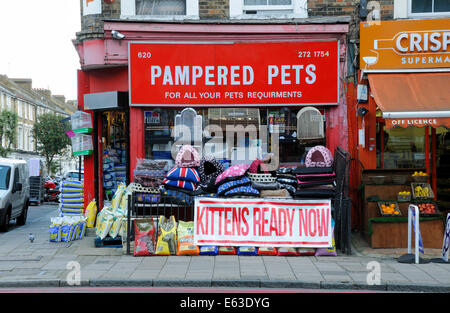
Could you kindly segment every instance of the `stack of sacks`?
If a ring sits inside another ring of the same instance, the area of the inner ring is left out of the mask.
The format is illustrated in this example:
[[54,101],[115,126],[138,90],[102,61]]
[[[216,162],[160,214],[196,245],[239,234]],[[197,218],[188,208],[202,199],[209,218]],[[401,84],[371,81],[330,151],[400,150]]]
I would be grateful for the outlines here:
[[102,240],[107,237],[114,238],[119,236],[123,236],[123,234],[126,230],[126,221],[128,201],[128,195],[132,192],[132,187],[131,185],[127,187],[124,185],[120,184],[117,189],[112,199],[110,206],[106,206],[98,213],[96,223],[96,234],[98,238]]
[[308,153],[305,160],[305,167],[299,167],[294,170],[297,178],[298,187],[295,193],[295,198],[333,198],[335,195],[335,182],[336,176],[333,167],[333,158],[331,153],[325,146],[314,146]]
[[85,233],[86,227],[86,218],[83,216],[65,216],[63,217],[59,217],[51,218],[51,222],[49,230],[50,238],[50,242],[67,242],[82,239]]
[[116,182],[117,184],[126,182],[126,165],[122,164],[118,164],[114,166],[114,167]]
[[60,216],[83,216],[84,212],[84,186],[82,182],[78,181],[63,181],[60,188],[61,188],[59,210]]
[[114,166],[114,162],[108,157],[104,157],[103,160],[103,187],[106,193],[113,194],[117,188],[116,181]]
[[260,192],[256,189],[252,187],[250,179],[246,175],[249,168],[249,164],[236,164],[228,168],[217,177],[215,182],[215,186],[217,189],[217,197],[259,197]]
[[144,187],[157,188],[161,185],[165,175],[166,175],[169,165],[168,160],[156,160],[138,159],[136,168],[133,173],[134,173],[134,182],[139,184]]
[[266,198],[274,198],[272,197],[281,198],[291,198],[291,196],[283,185],[276,181],[276,177],[269,171],[269,167],[268,163],[269,159],[263,161],[257,159],[251,163],[247,174],[250,178],[252,183],[252,187],[260,191],[260,196]]

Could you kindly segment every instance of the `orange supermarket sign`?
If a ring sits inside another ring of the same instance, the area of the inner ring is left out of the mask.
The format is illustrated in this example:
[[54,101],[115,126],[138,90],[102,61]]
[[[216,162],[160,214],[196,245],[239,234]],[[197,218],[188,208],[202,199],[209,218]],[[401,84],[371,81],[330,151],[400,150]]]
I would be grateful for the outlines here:
[[390,21],[364,22],[360,23],[360,70],[383,69],[407,69],[430,68],[441,68],[450,67],[450,19],[427,19],[425,20],[400,20]]

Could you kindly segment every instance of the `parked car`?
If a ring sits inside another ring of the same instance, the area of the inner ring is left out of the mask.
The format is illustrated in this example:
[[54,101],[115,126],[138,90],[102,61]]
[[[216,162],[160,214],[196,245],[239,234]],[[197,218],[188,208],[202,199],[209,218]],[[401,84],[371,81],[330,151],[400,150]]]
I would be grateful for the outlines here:
[[[79,180],[79,171],[77,170],[73,170],[65,173],[62,178],[63,181],[68,180]],[[81,181],[84,181],[84,172],[85,171],[81,170]]]
[[9,224],[11,219],[16,219],[17,225],[23,225],[26,223],[29,201],[29,172],[28,163],[23,160],[19,160],[2,158],[0,161],[0,230],[5,232],[9,230]]

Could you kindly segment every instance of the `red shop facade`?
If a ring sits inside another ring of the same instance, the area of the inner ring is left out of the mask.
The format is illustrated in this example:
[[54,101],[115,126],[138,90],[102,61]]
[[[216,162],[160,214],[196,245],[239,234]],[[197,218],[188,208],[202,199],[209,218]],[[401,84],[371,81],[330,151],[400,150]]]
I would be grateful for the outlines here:
[[[165,23],[113,21],[104,21],[104,38],[77,42],[76,48],[80,57],[81,69],[78,73],[78,108],[92,114],[94,129],[93,134],[94,154],[84,157],[85,205],[95,198],[100,209],[108,194],[104,192],[109,186],[105,184],[105,165],[101,161],[108,149],[118,149],[123,152],[118,156],[124,167],[124,180],[128,183],[133,181],[133,172],[139,159],[152,159],[169,156],[174,143],[171,139],[177,116],[183,109],[191,108],[202,118],[203,126],[224,123],[231,124],[242,118],[252,120],[259,130],[264,126],[269,138],[274,131],[278,133],[280,166],[299,164],[306,151],[315,145],[325,145],[331,152],[339,146],[348,152],[348,136],[347,103],[344,82],[347,70],[347,57],[346,36],[349,27],[348,23],[318,24],[276,24],[239,22],[218,24],[203,22]],[[300,140],[298,133],[297,116],[302,108],[313,108],[322,114],[324,123],[323,136],[312,140]],[[203,152],[207,150],[207,140],[201,138]],[[227,147],[226,157],[233,153],[235,146]],[[259,147],[271,149],[258,142]],[[124,36],[112,36],[118,32]]]

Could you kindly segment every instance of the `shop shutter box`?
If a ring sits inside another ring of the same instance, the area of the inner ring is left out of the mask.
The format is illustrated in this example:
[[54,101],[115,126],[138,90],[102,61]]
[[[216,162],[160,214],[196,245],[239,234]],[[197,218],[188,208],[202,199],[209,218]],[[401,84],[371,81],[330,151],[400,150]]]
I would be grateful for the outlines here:
[[91,116],[90,114],[82,111],[77,111],[71,115],[71,124],[73,132],[77,134],[89,134],[92,132],[93,126]]
[[89,135],[85,135],[79,134],[71,138],[73,154],[76,156],[89,155],[91,155],[93,151],[93,146],[92,137]]

